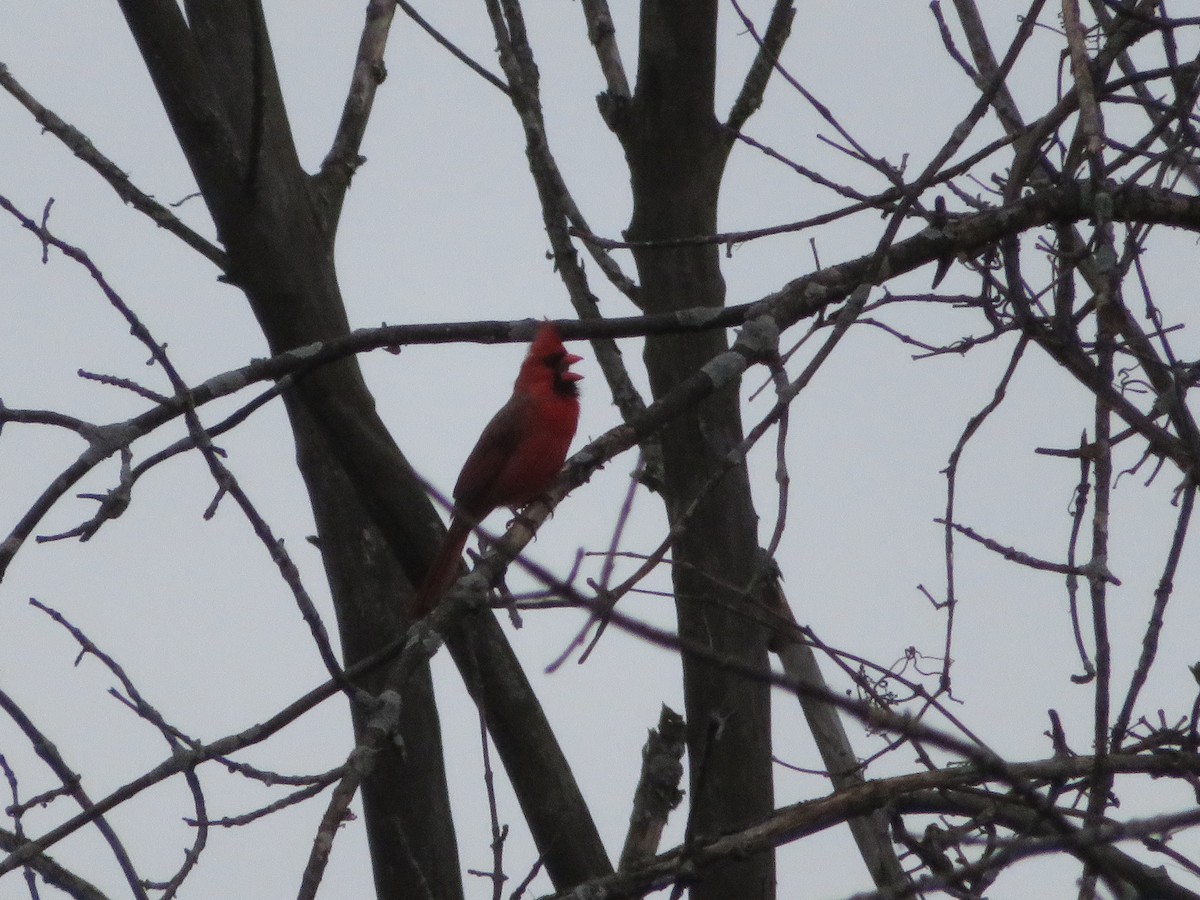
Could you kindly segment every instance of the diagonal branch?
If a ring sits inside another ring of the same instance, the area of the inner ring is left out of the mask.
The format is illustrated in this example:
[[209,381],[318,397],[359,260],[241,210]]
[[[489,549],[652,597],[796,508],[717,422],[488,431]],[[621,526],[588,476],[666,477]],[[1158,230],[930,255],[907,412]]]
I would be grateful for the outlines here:
[[582,0],[582,7],[586,19],[588,38],[595,49],[601,70],[606,82],[606,103],[620,103],[627,102],[631,96],[627,77],[616,40],[616,34],[610,11],[606,0]]
[[776,0],[765,32],[760,39],[752,22],[736,0],[731,0],[736,13],[758,42],[758,52],[745,78],[740,92],[732,106],[725,124],[731,133],[740,132],[743,125],[761,106],[766,88],[784,45],[789,37],[795,11],[792,0]]
[[511,95],[511,91],[508,85],[501,79],[467,54],[436,29],[406,0],[396,0],[396,4],[423,30],[440,45],[469,68],[506,95]]
[[197,251],[223,271],[227,270],[228,262],[224,251],[187,226],[167,208],[134,185],[127,174],[96,148],[89,138],[36,100],[12,75],[4,64],[0,63],[0,85],[31,113],[42,128],[54,135],[76,156],[98,173],[114,190],[122,200]]
[[[75,900],[109,900],[109,896],[93,885],[45,855],[40,853],[24,863],[50,885],[54,886]],[[24,842],[20,837],[4,829],[0,829],[0,849],[10,853],[20,848]]]
[[1180,511],[1166,562],[1154,595],[1154,604],[1143,640],[1143,648],[1129,686],[1124,702],[1113,727],[1110,739],[1114,749],[1120,748],[1124,743],[1138,695],[1145,684],[1157,653],[1159,637],[1164,621],[1166,609],[1174,587],[1174,582],[1193,510],[1196,491],[1196,483],[1190,483],[1184,490]]
[[1080,566],[1069,565],[1041,559],[980,534],[970,527],[938,517],[932,520],[937,524],[953,530],[976,542],[1007,560],[1036,570],[1052,572],[1063,575],[1075,576],[1094,577],[1111,584],[1119,586],[1122,582],[1104,568],[1090,563]]
[[322,163],[317,180],[332,221],[336,221],[352,176],[364,160],[359,154],[378,85],[387,77],[383,58],[396,6],[395,0],[369,0],[366,11],[366,19],[360,40],[350,84],[340,120],[331,147]]
[[[102,810],[98,809],[82,786],[80,778],[67,764],[52,741],[41,732],[24,711],[8,694],[0,689],[0,710],[4,711],[24,734],[37,754],[59,780],[69,794],[78,804],[86,817],[90,818],[109,846],[127,881],[134,897],[140,900],[149,900],[143,883],[120,839],[105,817]],[[39,853],[32,853],[26,858],[30,860],[38,858]],[[33,846],[27,842],[24,847]]]

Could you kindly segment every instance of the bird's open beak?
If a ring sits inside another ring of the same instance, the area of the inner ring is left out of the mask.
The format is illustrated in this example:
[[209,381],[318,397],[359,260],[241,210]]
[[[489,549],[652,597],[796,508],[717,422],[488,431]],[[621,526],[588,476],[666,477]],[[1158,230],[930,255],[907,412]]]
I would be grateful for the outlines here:
[[563,380],[572,382],[582,380],[584,376],[580,373],[571,371],[569,367],[578,362],[582,361],[583,357],[568,352],[563,357],[560,369],[560,376]]

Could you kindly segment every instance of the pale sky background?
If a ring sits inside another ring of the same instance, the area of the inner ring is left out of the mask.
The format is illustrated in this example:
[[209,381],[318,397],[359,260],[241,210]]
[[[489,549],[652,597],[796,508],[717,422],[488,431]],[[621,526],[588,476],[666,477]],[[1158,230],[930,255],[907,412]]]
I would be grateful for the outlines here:
[[[132,509],[90,541],[26,545],[0,585],[0,688],[14,695],[99,798],[165,758],[160,737],[105,693],[114,680],[93,658],[74,668],[74,640],[25,601],[32,596],[62,612],[119,662],[170,722],[205,741],[248,727],[324,680],[324,671],[288,591],[231,502],[203,522],[214,487],[199,456],[178,457],[137,483]],[[944,592],[941,470],[966,420],[988,401],[1013,343],[915,363],[908,347],[865,327],[854,329],[792,409],[790,518],[779,557],[796,615],[830,643],[887,665],[910,648],[940,654],[944,622],[915,587]],[[507,99],[397,14],[380,91],[338,237],[339,276],[353,326],[570,314],[564,290],[551,270],[517,119]],[[88,252],[194,383],[266,353],[242,294],[216,282],[214,267],[124,204],[6,94],[0,100],[0,192],[36,218],[52,196],[51,230]],[[1047,708],[1058,709],[1080,752],[1089,752],[1092,689],[1068,681],[1079,670],[1060,577],[1020,569],[960,542],[954,680],[957,711],[996,751],[1018,760],[1049,757]],[[944,53],[926,3],[833,0],[801,3],[784,62],[872,152],[920,170],[973,103],[975,89]],[[0,1],[0,60],[41,101],[83,131],[144,190],[167,202],[185,198],[195,187],[115,3]],[[55,253],[43,267],[38,243],[6,216],[0,219],[0,398],[10,407],[54,409],[104,423],[141,413],[145,400],[77,377],[79,368],[137,379],[162,391],[167,383],[81,268]],[[589,663],[539,675],[584,621],[577,612],[531,614],[514,638],[615,858],[622,844],[642,743],[662,704],[683,708],[675,658],[610,630]],[[1031,350],[1006,402],[963,457],[958,520],[1042,558],[1064,558],[1076,463],[1033,455],[1035,446],[1072,446],[1092,421],[1082,390]],[[384,418],[420,472],[447,490],[481,426],[507,396],[523,347],[418,348],[362,358]],[[595,231],[618,237],[630,214],[624,163],[592,100],[603,87],[577,2],[534,0],[525,9],[541,73],[551,147]],[[271,0],[267,18],[302,161],[315,170],[334,135],[357,45],[363,4]],[[1112,570],[1124,580],[1110,607],[1117,698],[1122,698],[1175,517],[1172,470],[1144,489],[1144,475],[1122,479],[1114,497]],[[244,828],[215,832],[181,897],[292,897],[326,796]],[[293,555],[331,630],[334,626],[284,413],[276,402],[220,441],[231,468]],[[463,868],[490,866],[476,715],[444,653],[435,662]],[[746,148],[736,148],[724,186],[722,230],[791,222],[841,205],[839,199]],[[190,800],[178,779],[141,796],[109,816],[145,877],[168,878],[190,844]],[[577,548],[604,549],[634,458],[623,455],[565,502],[530,552],[561,574]],[[0,436],[0,533],[6,534],[27,506],[83,447],[69,432],[9,425]],[[779,80],[745,131],[834,179],[875,191],[885,185],[815,137],[830,130]],[[1185,551],[1158,665],[1140,708],[1180,717],[1190,704],[1198,611],[1196,559]],[[846,832],[838,829],[780,850],[780,897],[841,898],[870,885]],[[342,763],[353,743],[345,706],[338,698],[241,758],[285,772],[320,772]],[[730,303],[749,302],[814,268],[808,233],[737,246],[725,268]],[[1192,237],[1159,235],[1163,252],[1147,259],[1158,302],[1171,322],[1184,316],[1196,265]],[[341,829],[320,896],[335,900],[372,895],[362,820]],[[1060,38],[1040,30],[1011,80],[1023,108],[1035,115],[1053,101]],[[427,16],[470,55],[499,71],[483,4],[422,5]],[[94,828],[56,845],[51,854],[118,898],[129,890]],[[1034,859],[998,881],[989,897],[1072,896],[1076,866]],[[728,6],[722,6],[719,116],[724,117],[755,48]],[[242,813],[280,796],[210,766],[201,770],[212,817]],[[872,250],[884,224],[868,214],[817,232],[817,253],[826,265]],[[949,341],[983,327],[973,311],[904,310],[888,319],[927,340]],[[777,756],[797,766],[820,766],[795,701],[776,696]],[[619,421],[587,351],[578,447]],[[6,719],[1,721],[0,750],[20,773],[23,798],[56,783]],[[764,543],[775,523],[774,436],[751,459]],[[1194,801],[1176,785],[1151,784],[1126,797],[1120,814],[1177,810]],[[505,785],[500,818],[512,826],[505,869],[516,882],[536,857]],[[641,495],[626,548],[654,547],[666,527],[658,498]],[[826,793],[824,781],[778,770],[779,805]],[[1010,39],[1025,3],[999,0],[984,5],[998,43]],[[37,531],[64,531],[92,515],[92,501],[65,499]],[[612,3],[630,77],[636,64],[636,4]],[[669,626],[669,601],[630,598],[625,611]],[[588,264],[605,315],[635,313]],[[62,799],[24,821],[33,834],[75,811]],[[190,199],[179,213],[204,235],[212,232],[202,202]],[[115,459],[77,488],[101,493],[115,482]],[[870,771],[875,776],[910,770],[912,752],[900,751]],[[178,424],[138,443],[139,459],[183,433]],[[19,873],[0,878],[0,898],[24,896]],[[929,268],[892,287],[926,292]],[[641,385],[639,340],[621,344]],[[766,394],[746,409],[747,428],[770,407]],[[249,396],[203,410],[212,423]],[[956,269],[941,290],[975,290]],[[468,879],[468,897],[490,896],[488,881]],[[1196,335],[1184,332],[1175,346],[1195,359]],[[662,848],[678,842],[684,815],[676,814]],[[852,729],[860,755],[880,744]],[[745,4],[759,23],[770,4]],[[990,120],[969,147],[997,133]]]

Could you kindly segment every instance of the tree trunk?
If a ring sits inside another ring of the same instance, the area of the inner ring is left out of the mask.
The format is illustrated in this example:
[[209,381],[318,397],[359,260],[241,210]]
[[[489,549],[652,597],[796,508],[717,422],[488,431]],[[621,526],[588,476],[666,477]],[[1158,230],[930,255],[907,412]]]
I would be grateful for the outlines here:
[[[406,684],[399,725],[403,747],[385,741],[361,787],[364,815],[377,895],[386,899],[419,896],[418,886],[423,882],[436,887],[437,897],[462,898],[461,872],[448,802],[448,788],[442,764],[441,731],[428,667],[424,667]],[[412,589],[383,537],[357,498],[353,487],[299,404],[291,405],[298,459],[318,524],[320,548],[335,605],[344,659],[348,665],[377,651],[404,631],[407,625],[402,600]],[[362,677],[358,683],[374,696],[383,688],[384,668]],[[368,717],[352,703],[356,739],[360,737]]]
[[[323,219],[321,202],[297,160],[260,9],[242,0],[207,0],[187,3],[187,22],[173,0],[121,0],[123,10],[204,197],[229,260],[228,279],[244,291],[274,353],[346,333],[349,327],[333,264],[333,225]],[[371,432],[378,446],[392,445],[354,359],[346,359],[305,377],[286,397],[301,467],[316,516],[320,544],[338,615],[345,660],[349,665],[401,632],[406,575],[348,485],[342,462],[334,454],[324,413],[336,408],[338,421]],[[384,751],[362,789],[378,894],[381,898],[462,897],[462,883],[442,759],[440,732],[427,669],[403,703],[405,752]],[[432,555],[434,512],[416,505],[406,510],[415,555]],[[411,495],[430,506],[416,484]]]
[[[715,0],[688,4],[649,0],[642,4],[637,84],[630,106],[614,120],[631,170],[634,208],[628,239],[650,241],[715,233],[720,184],[730,144],[713,110],[717,12]],[[773,811],[769,692],[766,686],[685,653],[683,661],[691,794],[690,835],[710,837],[745,826]],[[745,594],[756,568],[757,526],[745,465],[736,465],[705,494],[672,548],[673,578],[680,633],[685,643],[767,670],[767,634],[748,611],[753,601]],[[688,415],[673,420],[662,432],[665,498],[671,523],[678,521],[743,437],[737,388],[715,394]],[[724,304],[724,284],[716,245],[667,249],[643,248],[634,251],[647,314]],[[648,337],[645,354],[654,397],[661,397],[727,347],[725,333],[716,332]],[[775,894],[774,856],[767,852],[705,873],[692,889],[695,900],[770,898]]]

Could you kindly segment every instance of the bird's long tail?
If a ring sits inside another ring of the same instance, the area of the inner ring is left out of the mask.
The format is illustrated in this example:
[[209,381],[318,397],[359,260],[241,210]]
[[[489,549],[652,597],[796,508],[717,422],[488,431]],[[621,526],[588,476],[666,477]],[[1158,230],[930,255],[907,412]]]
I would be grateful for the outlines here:
[[411,612],[414,621],[425,616],[434,609],[458,577],[463,549],[472,529],[470,523],[457,513],[453,518],[447,534],[412,601]]

